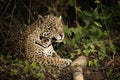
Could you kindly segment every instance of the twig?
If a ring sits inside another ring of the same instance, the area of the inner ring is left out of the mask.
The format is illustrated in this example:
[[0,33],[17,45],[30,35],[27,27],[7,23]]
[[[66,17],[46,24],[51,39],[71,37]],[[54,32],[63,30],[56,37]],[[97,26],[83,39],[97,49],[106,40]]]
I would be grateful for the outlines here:
[[[26,8],[28,7],[20,0],[18,1],[21,1],[21,2],[25,8],[29,13],[29,14],[34,21],[34,18],[30,10],[31,9]],[[30,3],[30,5],[31,5],[31,4]]]
[[9,0],[7,5],[4,10],[0,17],[4,15],[6,12],[10,4],[11,0]]

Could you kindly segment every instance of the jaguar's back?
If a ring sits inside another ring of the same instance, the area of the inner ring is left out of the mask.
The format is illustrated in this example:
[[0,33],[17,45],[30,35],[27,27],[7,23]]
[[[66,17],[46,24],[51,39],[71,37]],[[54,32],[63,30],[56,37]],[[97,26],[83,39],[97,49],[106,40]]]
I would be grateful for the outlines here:
[[24,57],[31,62],[34,61],[39,64],[51,65],[53,66],[62,67],[66,67],[70,65],[72,61],[68,59],[66,59],[60,58],[60,57],[55,51],[53,48],[51,41],[52,40],[54,39],[56,42],[61,42],[64,38],[63,26],[61,21],[61,17],[62,16],[58,17],[52,15],[48,15],[43,17],[39,15],[38,20],[36,21],[31,25],[30,25],[26,31],[22,33],[22,35],[19,40],[17,44],[21,45],[18,49],[18,47],[16,48],[18,53],[23,53],[21,54],[26,56]]

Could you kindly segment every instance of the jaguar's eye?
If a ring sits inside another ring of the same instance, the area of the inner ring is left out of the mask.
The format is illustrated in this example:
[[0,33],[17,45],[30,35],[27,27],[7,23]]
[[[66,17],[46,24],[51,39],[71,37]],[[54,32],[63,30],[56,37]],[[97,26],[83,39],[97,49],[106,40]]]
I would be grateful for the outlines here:
[[41,41],[43,38],[43,36],[38,37],[40,38]]
[[55,27],[54,28],[57,32],[57,28]]

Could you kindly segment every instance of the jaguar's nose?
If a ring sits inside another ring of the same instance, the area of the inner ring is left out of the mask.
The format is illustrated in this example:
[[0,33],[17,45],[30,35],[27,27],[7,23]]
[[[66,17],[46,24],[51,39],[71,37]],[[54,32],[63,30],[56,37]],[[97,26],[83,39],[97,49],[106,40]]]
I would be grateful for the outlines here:
[[61,35],[60,33],[60,37],[63,37],[62,33]]
[[60,34],[61,39],[65,38],[64,37],[64,33]]
[[56,42],[62,42],[62,41],[64,38],[64,33],[59,33],[61,34],[54,34],[53,38],[52,39]]

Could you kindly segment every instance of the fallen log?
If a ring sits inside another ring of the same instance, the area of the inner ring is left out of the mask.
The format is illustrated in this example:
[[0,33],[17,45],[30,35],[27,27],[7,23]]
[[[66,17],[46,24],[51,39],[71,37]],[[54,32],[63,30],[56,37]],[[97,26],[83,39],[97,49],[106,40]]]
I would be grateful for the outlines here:
[[73,61],[71,65],[71,69],[73,74],[73,80],[84,80],[83,72],[83,68],[84,68],[86,61],[87,63],[87,58],[85,56],[81,56],[77,58],[77,59]]

